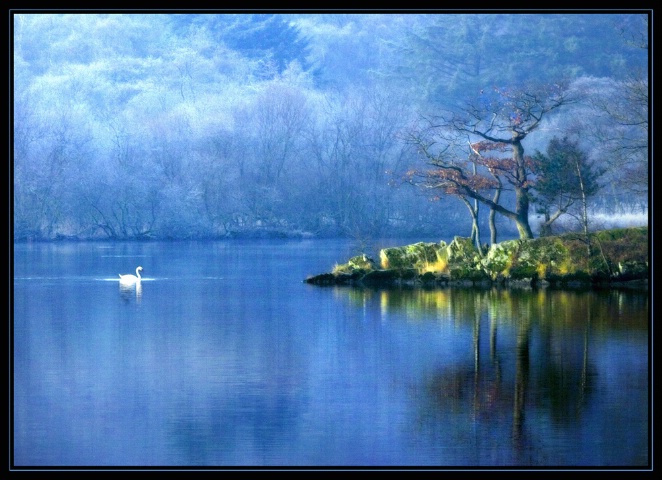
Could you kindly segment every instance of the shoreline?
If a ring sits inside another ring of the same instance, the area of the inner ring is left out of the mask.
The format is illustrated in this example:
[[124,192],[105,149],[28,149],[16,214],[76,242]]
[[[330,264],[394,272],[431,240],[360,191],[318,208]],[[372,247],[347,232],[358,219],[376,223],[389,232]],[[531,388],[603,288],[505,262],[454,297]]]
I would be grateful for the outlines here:
[[346,286],[387,288],[400,287],[431,288],[449,287],[566,288],[623,288],[647,290],[650,276],[648,246],[648,227],[633,227],[592,232],[587,238],[575,233],[525,240],[507,240],[480,251],[466,237],[455,237],[452,242],[426,243],[421,242],[403,246],[381,249],[379,263],[365,254],[352,257],[346,263],[334,266],[333,271],[311,276],[305,279],[305,283],[322,286],[342,285]]

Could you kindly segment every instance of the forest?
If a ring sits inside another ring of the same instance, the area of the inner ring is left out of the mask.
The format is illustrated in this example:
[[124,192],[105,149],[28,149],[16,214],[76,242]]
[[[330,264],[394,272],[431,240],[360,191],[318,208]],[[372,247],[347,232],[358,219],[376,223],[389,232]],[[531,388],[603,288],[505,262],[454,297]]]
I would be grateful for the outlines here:
[[649,204],[649,140],[650,12],[542,13],[231,13],[83,13],[14,11],[11,17],[12,195],[14,241],[68,239],[195,239],[277,237],[378,237],[471,236],[478,245],[512,238],[530,238],[563,232],[647,223]]

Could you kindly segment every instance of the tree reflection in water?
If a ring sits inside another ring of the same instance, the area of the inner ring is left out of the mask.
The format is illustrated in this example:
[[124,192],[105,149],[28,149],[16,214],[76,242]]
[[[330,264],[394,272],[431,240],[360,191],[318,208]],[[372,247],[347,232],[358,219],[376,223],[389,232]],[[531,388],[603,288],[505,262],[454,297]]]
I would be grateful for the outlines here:
[[[440,367],[414,390],[414,398],[420,405],[419,428],[438,439],[438,443],[464,451],[474,444],[475,458],[462,458],[462,462],[475,465],[540,465],[545,463],[544,452],[550,425],[564,427],[577,423],[591,395],[596,373],[589,354],[589,340],[593,330],[621,328],[646,328],[646,319],[623,315],[623,293],[616,291],[590,292],[521,289],[449,289],[435,290],[409,289],[376,291],[366,290],[348,290],[351,301],[365,303],[368,298],[379,295],[383,321],[403,317],[420,321],[439,320],[472,328],[471,354]],[[488,326],[489,342],[480,338]],[[489,346],[489,355],[485,357],[482,350]],[[527,414],[533,415],[527,423]]]

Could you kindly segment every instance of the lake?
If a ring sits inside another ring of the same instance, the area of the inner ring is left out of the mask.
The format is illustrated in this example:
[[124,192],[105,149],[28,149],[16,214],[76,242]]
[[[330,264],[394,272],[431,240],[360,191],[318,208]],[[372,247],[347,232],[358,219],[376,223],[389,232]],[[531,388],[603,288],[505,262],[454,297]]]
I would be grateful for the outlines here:
[[[13,467],[234,467],[534,467],[646,468],[650,462],[649,335],[649,292],[623,290],[476,289],[468,288],[374,290],[315,286],[302,282],[307,276],[324,272],[358,252],[348,240],[238,240],[206,242],[36,243],[14,244],[13,337]],[[118,274],[134,273],[138,264],[144,268],[139,287],[121,288]]]

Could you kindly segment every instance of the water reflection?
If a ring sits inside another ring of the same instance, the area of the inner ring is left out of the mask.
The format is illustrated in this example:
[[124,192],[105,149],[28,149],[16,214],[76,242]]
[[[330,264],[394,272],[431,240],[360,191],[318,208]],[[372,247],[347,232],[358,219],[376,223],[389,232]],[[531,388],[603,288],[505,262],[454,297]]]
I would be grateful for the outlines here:
[[[551,431],[576,429],[589,409],[600,373],[608,359],[593,357],[591,347],[607,331],[622,330],[628,335],[647,332],[647,294],[617,291],[575,291],[491,289],[449,289],[436,290],[409,289],[395,290],[337,290],[337,295],[346,297],[353,304],[363,306],[372,302],[379,303],[382,321],[447,322],[471,332],[465,355],[448,364],[439,365],[413,389],[412,397],[418,405],[418,433],[425,432],[442,445],[475,445],[478,458],[465,460],[470,464],[537,465],[544,463],[544,449]],[[606,425],[615,419],[604,419]]]
[[140,302],[142,298],[142,282],[139,281],[134,284],[129,284],[119,283],[119,289],[121,298],[126,302],[130,302],[131,300],[135,298],[136,302]]
[[499,323],[511,323],[535,319],[536,324],[567,328],[577,331],[584,330],[587,321],[593,319],[596,327],[602,329],[607,328],[628,329],[634,326],[647,326],[648,302],[648,293],[614,289],[587,291],[578,290],[524,289],[511,289],[451,288],[430,290],[413,288],[407,289],[377,290],[337,287],[334,292],[337,297],[349,301],[352,305],[363,308],[378,303],[382,320],[387,321],[394,316],[404,316],[409,321],[428,321],[432,318],[460,323],[472,323],[477,316],[484,316]]

